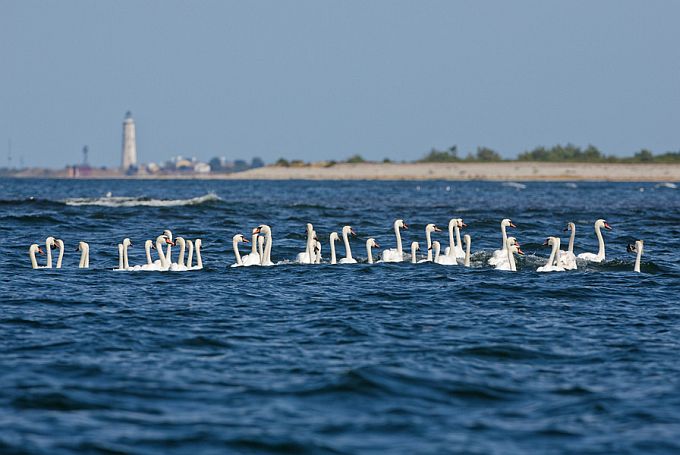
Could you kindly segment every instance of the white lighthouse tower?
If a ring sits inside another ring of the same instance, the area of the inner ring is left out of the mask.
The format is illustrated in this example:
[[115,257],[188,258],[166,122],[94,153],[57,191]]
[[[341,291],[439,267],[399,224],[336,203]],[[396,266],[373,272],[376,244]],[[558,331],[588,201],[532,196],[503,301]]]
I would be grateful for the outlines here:
[[123,124],[123,134],[122,157],[121,168],[123,172],[128,172],[133,167],[137,166],[136,140],[135,124],[131,113],[129,110],[126,114]]

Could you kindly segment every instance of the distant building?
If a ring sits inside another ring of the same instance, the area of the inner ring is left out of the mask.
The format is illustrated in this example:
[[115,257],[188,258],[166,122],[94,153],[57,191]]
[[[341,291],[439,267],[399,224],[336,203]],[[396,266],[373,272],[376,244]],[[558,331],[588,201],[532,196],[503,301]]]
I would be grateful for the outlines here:
[[127,172],[137,167],[136,141],[135,124],[130,111],[127,111],[123,126],[123,135],[122,156],[121,167],[122,171]]

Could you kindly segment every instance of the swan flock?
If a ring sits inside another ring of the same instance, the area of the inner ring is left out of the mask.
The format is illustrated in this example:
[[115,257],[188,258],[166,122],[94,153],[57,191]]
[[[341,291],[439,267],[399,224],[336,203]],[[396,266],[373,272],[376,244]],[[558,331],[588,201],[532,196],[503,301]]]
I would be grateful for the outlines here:
[[[403,251],[402,230],[408,230],[408,224],[402,219],[395,220],[393,224],[396,248],[385,249],[380,253],[374,255],[374,250],[381,247],[373,237],[365,241],[366,263],[409,262],[414,264],[431,263],[447,266],[457,266],[470,267],[471,251],[471,236],[466,234],[461,238],[461,230],[467,226],[461,218],[452,218],[448,225],[448,235],[449,245],[442,251],[440,241],[432,239],[432,234],[443,231],[434,224],[427,224],[425,228],[425,250],[421,251],[420,242],[413,241],[408,252]],[[127,251],[134,246],[132,241],[126,237],[118,246],[118,266],[114,271],[194,271],[204,269],[201,254],[202,239],[192,240],[174,236],[170,230],[166,230],[153,241],[149,239],[144,242],[146,262],[131,266]],[[545,240],[544,246],[552,248],[545,264],[537,268],[536,272],[562,272],[578,269],[578,263],[584,264],[589,262],[600,263],[605,260],[605,245],[602,229],[613,230],[604,219],[599,219],[593,224],[598,243],[598,253],[585,252],[575,256],[573,251],[576,229],[574,222],[568,223],[564,231],[571,232],[567,250],[562,251],[560,237],[550,236]],[[263,224],[252,230],[250,239],[240,233],[233,236],[232,245],[235,261],[230,267],[271,266],[275,265],[271,258],[273,242],[271,227]],[[508,235],[507,228],[517,228],[509,218],[500,222],[501,247],[493,252],[486,263],[497,270],[517,271],[515,256],[524,254],[516,237]],[[44,249],[37,243],[30,245],[29,254],[32,269],[53,269],[53,250],[58,250],[56,268],[62,268],[65,246],[63,241],[50,236],[45,241]],[[341,237],[336,231],[329,234],[330,255],[329,264],[355,264],[359,262],[353,255],[349,238],[358,236],[351,225],[341,227]],[[293,263],[304,264],[322,264],[322,244],[312,224],[307,222],[305,250],[297,255]],[[88,242],[80,241],[75,251],[80,253],[79,268],[89,268],[90,248]],[[639,240],[627,247],[628,252],[637,254],[634,271],[639,273],[644,241]],[[335,244],[342,239],[345,256],[339,259]],[[241,243],[250,244],[251,251],[243,256],[238,248]],[[39,265],[36,254],[47,256],[45,265]],[[177,262],[173,262],[172,247],[178,247]],[[152,250],[156,252],[158,259],[154,260]]]

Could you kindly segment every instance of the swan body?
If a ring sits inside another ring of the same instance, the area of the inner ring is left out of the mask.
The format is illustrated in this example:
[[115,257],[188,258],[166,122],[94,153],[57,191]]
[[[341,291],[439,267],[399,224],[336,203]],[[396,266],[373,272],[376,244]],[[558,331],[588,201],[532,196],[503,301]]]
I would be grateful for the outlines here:
[[411,245],[411,261],[414,265],[415,264],[418,262],[417,259],[417,254],[416,254],[419,249],[419,243],[414,241]]
[[242,234],[235,234],[232,239],[232,244],[235,256],[236,262],[230,266],[233,267],[240,267],[244,265],[238,247],[238,243],[249,243],[249,240]]
[[337,259],[336,255],[335,242],[340,239],[337,233],[338,232],[332,232],[329,237],[330,248],[331,252],[331,264],[333,265],[337,264]]
[[373,238],[369,238],[366,243],[367,255],[367,262],[370,264],[374,264],[372,252],[372,248],[379,248],[380,246]]
[[552,249],[549,257],[545,265],[541,266],[536,269],[537,272],[561,272],[565,271],[565,268],[559,265],[560,250],[560,239],[556,237],[548,237],[545,242],[544,246],[552,245]]
[[403,252],[402,245],[402,241],[400,231],[401,228],[408,229],[408,225],[401,219],[397,219],[394,223],[394,229],[396,238],[397,248],[395,249],[388,249],[383,251],[381,257],[382,262],[403,262],[404,257]]
[[79,264],[79,268],[89,268],[89,244],[83,241],[80,241],[76,250],[81,252],[81,256]]
[[242,257],[242,265],[246,267],[251,266],[261,266],[262,258],[258,251],[259,240],[260,236],[256,233],[252,233],[252,237],[251,252]]
[[444,254],[443,254],[435,258],[434,262],[441,265],[458,265],[457,256],[457,246],[454,241],[454,230],[456,231],[456,235],[460,242],[460,232],[458,228],[458,224],[465,226],[461,219],[451,219],[449,223],[449,241],[451,246],[444,249]]
[[34,269],[42,268],[37,265],[36,253],[43,255],[46,253],[40,248],[38,244],[32,244],[29,248],[29,256],[31,261],[31,265],[33,269]]
[[599,263],[605,260],[605,243],[601,231],[602,227],[608,230],[612,230],[611,226],[603,219],[599,219],[595,222],[594,227],[595,233],[597,237],[599,246],[598,252],[597,254],[591,253],[582,253],[577,256],[580,259],[591,262],[595,262]]
[[349,235],[356,236],[356,234],[351,226],[344,226],[342,230],[342,235],[345,248],[345,258],[340,259],[338,263],[341,264],[354,264],[358,262],[353,258],[349,241]]
[[626,251],[637,253],[634,268],[634,272],[639,273],[642,271],[640,269],[642,253],[643,255],[644,244],[643,240],[638,240],[633,244],[629,244]]
[[575,235],[575,225],[573,222],[569,222],[565,231],[571,231],[568,247],[567,251],[560,251],[558,257],[557,261],[557,265],[561,266],[566,270],[573,270],[577,269],[576,257],[573,252],[574,243]]
[[506,218],[501,221],[502,246],[501,249],[494,251],[492,257],[488,261],[488,265],[496,265],[501,262],[507,262],[507,256],[506,245],[508,237],[507,236],[506,228],[509,227],[515,228],[516,227],[511,220]]

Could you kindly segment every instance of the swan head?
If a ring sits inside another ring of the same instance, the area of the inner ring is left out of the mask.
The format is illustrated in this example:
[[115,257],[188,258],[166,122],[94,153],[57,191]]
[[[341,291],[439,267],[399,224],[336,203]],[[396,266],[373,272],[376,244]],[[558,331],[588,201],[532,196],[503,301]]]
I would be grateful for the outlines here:
[[426,225],[426,232],[439,232],[442,230],[439,228],[434,224],[430,223],[431,224]]
[[36,253],[36,252],[42,255],[46,254],[38,244],[32,244],[29,248],[29,252],[32,253]]
[[511,220],[506,218],[507,219],[503,219],[501,223],[501,227],[509,227],[516,228],[516,227]]
[[59,239],[55,239],[57,240],[55,241],[58,247],[58,248],[62,249],[64,248],[64,244],[63,240]]
[[644,244],[643,240],[636,240],[634,244],[628,244],[627,248],[627,252],[632,253],[642,252]]
[[133,245],[130,239],[129,238],[125,238],[122,243],[123,247],[132,247]]
[[169,230],[164,230],[163,233],[163,235],[167,237],[172,241],[173,239],[173,235],[171,231]]
[[152,241],[150,240],[146,240],[145,243],[145,249],[149,248],[151,249],[155,249],[155,247]]
[[552,246],[556,244],[558,239],[555,237],[549,237],[544,241],[543,246]]
[[48,245],[50,249],[54,249],[57,247],[56,242],[54,237],[51,236],[46,239],[46,245]]
[[202,245],[202,239],[198,238],[200,239],[197,239],[193,242],[195,247],[199,249]]
[[462,218],[458,218],[457,221],[458,227],[461,228],[467,227],[467,224],[463,222],[463,220]]
[[435,240],[435,241],[432,242],[432,248],[435,254],[435,255],[439,253],[441,248],[441,246],[440,242]]
[[525,255],[519,246],[520,245],[515,244],[510,246],[509,251],[513,254],[517,253],[517,254],[521,255]]
[[237,234],[233,236],[233,242],[249,243],[249,240],[242,234]]
[[373,238],[369,238],[366,243],[367,248],[380,248],[380,246]]
[[508,237],[507,241],[509,246],[515,245],[520,246],[520,244],[515,237]]
[[595,224],[595,228],[604,228],[608,230],[612,230],[612,227],[603,219],[598,219]]
[[395,228],[397,228],[408,229],[408,225],[405,223],[403,219],[397,219],[394,224]]
[[75,251],[77,252],[80,251],[80,252],[85,251],[88,249],[89,249],[89,245],[85,242],[84,241],[80,241]]
[[411,246],[411,250],[414,251],[418,251],[420,250],[419,243],[417,242],[412,242]]
[[186,242],[184,238],[182,237],[177,237],[174,243],[176,244],[174,245],[179,245],[180,247],[185,246],[186,246]]
[[571,222],[568,222],[566,227],[562,230],[565,232],[570,231],[574,231],[575,229],[575,223]]
[[356,233],[351,226],[347,225],[342,228],[342,234],[346,236],[346,235],[350,235],[354,236],[358,235]]
[[339,240],[339,237],[337,232],[332,232],[330,235],[330,241],[333,242]]
[[306,232],[308,233],[313,232],[313,225],[311,223],[307,223],[306,226]]

